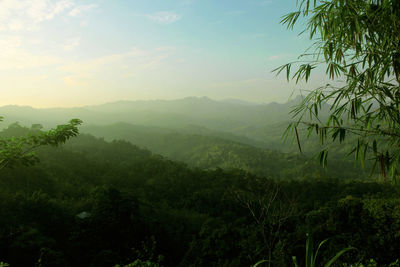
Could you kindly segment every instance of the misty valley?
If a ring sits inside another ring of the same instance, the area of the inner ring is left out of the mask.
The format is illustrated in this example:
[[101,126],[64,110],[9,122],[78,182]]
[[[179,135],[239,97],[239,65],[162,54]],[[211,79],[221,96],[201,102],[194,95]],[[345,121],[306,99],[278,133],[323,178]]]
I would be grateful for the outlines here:
[[319,149],[318,139],[306,138],[306,130],[300,129],[302,153],[300,153],[296,142],[282,141],[282,135],[290,120],[290,110],[301,101],[300,97],[283,104],[259,104],[192,97],[168,101],[127,101],[77,108],[39,109],[17,106],[0,107],[0,114],[7,114],[1,133],[1,138],[15,138],[34,135],[70,118],[80,118],[84,122],[79,128],[80,133],[59,146],[41,146],[35,151],[38,161],[33,164],[20,164],[0,170],[0,225],[0,260],[12,266],[251,266],[262,260],[261,266],[291,266],[293,255],[300,263],[306,260],[306,241],[309,235],[315,247],[325,239],[330,239],[319,251],[318,260],[324,263],[345,248],[354,248],[344,253],[336,263],[340,266],[356,266],[362,262],[381,266],[395,262],[399,256],[400,238],[396,233],[400,231],[399,214],[399,187],[383,181],[379,171],[373,171],[370,161],[364,167],[354,163],[352,156],[346,156],[345,148],[350,144],[343,143],[332,148],[327,168],[323,168],[314,157]]

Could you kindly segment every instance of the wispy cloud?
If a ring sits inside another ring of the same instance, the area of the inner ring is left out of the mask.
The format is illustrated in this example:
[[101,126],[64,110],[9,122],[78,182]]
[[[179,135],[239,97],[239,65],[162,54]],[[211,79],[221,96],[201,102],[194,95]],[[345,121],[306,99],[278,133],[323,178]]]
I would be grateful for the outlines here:
[[119,53],[108,55],[103,56],[96,58],[88,60],[82,60],[63,65],[61,69],[66,72],[77,73],[89,73],[97,70],[101,68],[111,66],[116,63],[120,64],[127,60],[134,58],[142,57],[146,55],[146,51],[136,48],[132,48],[131,50],[123,53]]
[[[68,0],[62,0],[55,3],[56,4],[51,4],[48,2],[47,1],[41,5],[45,8],[43,11],[43,14],[39,14],[39,16],[45,14],[46,14],[45,17],[46,20],[50,20],[54,18],[56,16],[62,13],[66,10],[71,8],[74,4],[72,1]],[[34,6],[33,9],[35,8]]]
[[72,9],[68,14],[70,16],[76,16],[80,15],[85,12],[92,10],[98,7],[98,6],[94,4],[89,4],[91,5],[86,5],[78,6]]
[[169,24],[173,23],[177,21],[181,18],[181,16],[173,12],[167,11],[160,11],[162,12],[158,12],[151,14],[147,14],[146,17],[151,20],[158,23],[163,24]]
[[21,47],[22,42],[20,37],[16,36],[11,36],[0,41],[0,70],[4,71],[9,70],[34,69],[32,68],[44,67],[54,65],[61,63],[61,59],[55,56],[48,55],[42,54],[34,54],[26,50]]
[[80,60],[63,64],[59,66],[58,71],[64,75],[62,78],[66,85],[71,86],[75,86],[79,84],[89,84],[101,77],[105,79],[111,78],[115,80],[115,76],[122,77],[122,79],[159,68],[162,64],[170,55],[174,48],[165,48],[165,47],[146,50],[134,47],[129,51],[107,55],[87,60]]
[[81,5],[77,4],[72,0],[59,0],[55,1],[45,0],[4,0],[0,2],[0,31],[12,32],[37,30],[42,22],[51,20],[60,15],[64,14],[69,11],[69,16],[75,16],[94,8],[96,5]]
[[79,37],[75,37],[71,39],[70,39],[63,45],[63,49],[66,51],[71,51],[78,47],[80,44],[81,38]]

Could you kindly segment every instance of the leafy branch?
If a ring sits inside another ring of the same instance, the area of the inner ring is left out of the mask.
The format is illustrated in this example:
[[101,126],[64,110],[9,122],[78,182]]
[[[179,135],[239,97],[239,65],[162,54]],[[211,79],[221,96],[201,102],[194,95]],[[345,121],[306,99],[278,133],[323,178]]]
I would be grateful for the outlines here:
[[[55,128],[47,131],[35,131],[30,133],[26,136],[5,138],[0,138],[0,169],[7,167],[13,167],[21,164],[29,166],[34,164],[39,161],[34,152],[36,148],[47,145],[57,146],[66,142],[69,138],[79,135],[78,126],[83,122],[78,119],[71,119],[68,124],[59,125]],[[0,117],[0,121],[4,118]]]
[[[289,63],[272,70],[278,74],[286,72],[286,80],[309,81],[312,73],[318,66],[324,66],[326,74],[332,82],[308,92],[302,103],[292,111],[295,121],[286,132],[292,131],[301,151],[298,129],[299,124],[306,124],[310,134],[314,132],[319,135],[321,144],[325,143],[328,137],[341,143],[350,136],[353,147],[350,152],[363,162],[371,154],[375,164],[379,163],[383,177],[390,176],[394,181],[398,176],[398,168],[400,161],[400,37],[400,2],[393,0],[372,1],[342,0],[321,1],[317,0],[300,0],[297,10],[288,14],[280,22],[292,30],[300,18],[306,18],[307,24],[301,34],[308,33],[311,40],[315,40],[314,44],[304,53],[298,57],[301,61]],[[325,165],[329,149],[325,148],[320,152],[320,163]],[[329,107],[329,116],[325,119],[320,112],[323,107]],[[305,120],[307,114],[309,119]]]

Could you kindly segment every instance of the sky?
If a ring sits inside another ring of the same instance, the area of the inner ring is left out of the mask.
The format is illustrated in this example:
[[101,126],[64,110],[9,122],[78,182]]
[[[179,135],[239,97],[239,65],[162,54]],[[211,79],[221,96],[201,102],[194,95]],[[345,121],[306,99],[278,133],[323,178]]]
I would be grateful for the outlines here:
[[214,99],[227,99],[234,98],[256,102],[286,102],[292,93],[315,85],[287,83],[284,75],[277,76],[270,71],[283,64],[296,59],[311,43],[305,36],[298,36],[299,31],[291,31],[279,23],[283,15],[296,9],[296,1],[292,0],[0,0],[0,105],[27,105],[35,107],[63,107],[91,105],[123,100],[175,99],[191,96],[207,96]]

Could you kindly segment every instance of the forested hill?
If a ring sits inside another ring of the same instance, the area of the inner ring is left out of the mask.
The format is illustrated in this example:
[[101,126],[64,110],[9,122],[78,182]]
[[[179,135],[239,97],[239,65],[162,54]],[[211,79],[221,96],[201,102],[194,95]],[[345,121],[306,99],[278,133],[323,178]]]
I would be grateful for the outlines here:
[[[270,253],[273,257],[274,266],[290,266],[293,255],[303,261],[305,234],[312,228],[315,240],[331,239],[327,247],[321,250],[318,257],[324,263],[333,256],[331,252],[352,245],[358,249],[341,257],[340,263],[352,263],[373,258],[380,263],[392,263],[398,256],[399,238],[393,237],[393,232],[398,232],[398,188],[373,182],[330,180],[320,175],[308,180],[299,173],[299,180],[285,179],[268,179],[238,170],[205,170],[188,168],[186,164],[169,160],[125,141],[107,142],[89,135],[80,135],[60,147],[43,147],[37,152],[41,162],[34,166],[0,170],[0,246],[1,250],[0,259],[14,266],[90,266],[103,267],[134,262],[154,262],[150,266],[250,266]],[[0,134],[4,136],[27,135],[28,129],[15,125]],[[266,156],[279,171],[292,169],[291,164]],[[267,206],[272,208],[261,217],[265,224],[258,223],[251,214],[262,210]],[[273,243],[265,242],[262,236],[266,228]],[[274,178],[278,175],[273,172],[269,177]]]
[[285,153],[267,148],[257,147],[251,144],[253,140],[225,133],[202,130],[199,135],[191,128],[183,128],[179,130],[133,125],[121,123],[105,126],[83,126],[82,131],[110,141],[121,139],[128,141],[138,146],[147,148],[151,151],[162,155],[170,159],[187,163],[189,166],[204,169],[213,169],[217,168],[228,169],[241,169],[261,176],[287,179],[294,178],[318,177],[320,175],[333,178],[358,178],[365,179],[369,176],[367,172],[354,166],[353,162],[340,154],[333,153],[327,169],[322,168],[310,157],[314,154],[302,155],[297,152]]

